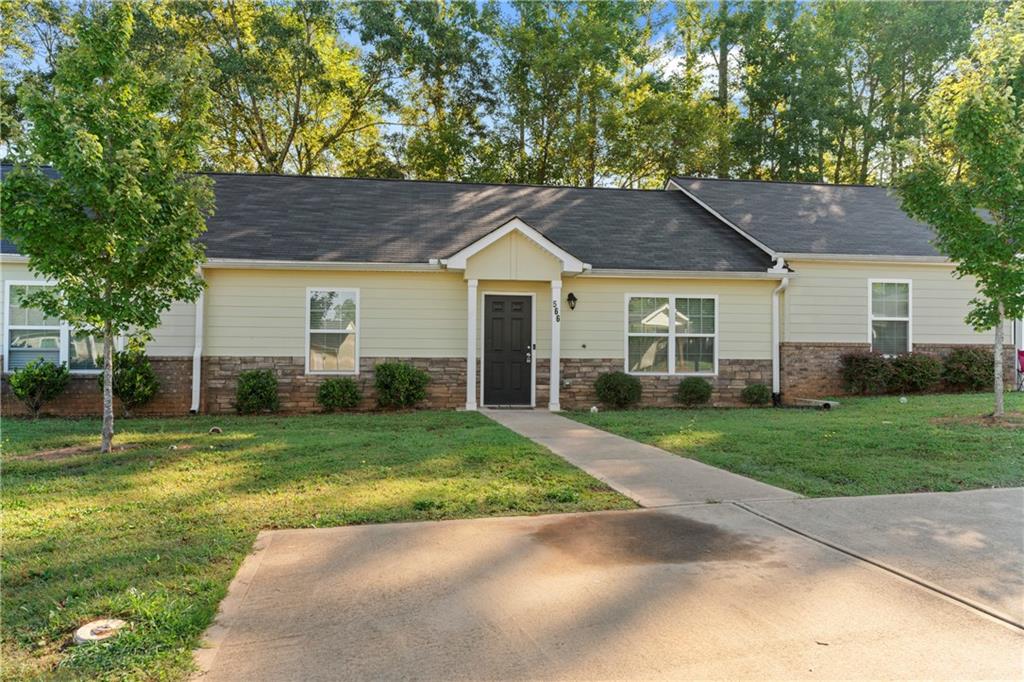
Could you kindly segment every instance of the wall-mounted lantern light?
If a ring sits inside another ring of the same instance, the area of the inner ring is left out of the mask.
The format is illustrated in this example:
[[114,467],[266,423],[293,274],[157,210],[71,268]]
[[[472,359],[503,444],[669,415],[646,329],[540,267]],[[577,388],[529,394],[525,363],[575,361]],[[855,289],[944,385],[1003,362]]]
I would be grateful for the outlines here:
[[568,307],[569,305],[570,310],[574,310],[576,306],[577,300],[578,300],[574,293],[570,292],[567,297]]

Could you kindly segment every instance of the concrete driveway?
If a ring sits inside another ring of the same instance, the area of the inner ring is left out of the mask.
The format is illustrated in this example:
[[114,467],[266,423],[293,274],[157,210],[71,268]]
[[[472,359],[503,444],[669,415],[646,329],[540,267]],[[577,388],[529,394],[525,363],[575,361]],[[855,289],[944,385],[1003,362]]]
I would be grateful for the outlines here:
[[[819,517],[818,533],[863,517],[855,507],[800,507],[815,500],[760,503],[756,513],[732,503],[684,505],[649,510],[265,532],[233,583],[206,648],[196,655],[207,680],[446,679],[734,679],[853,678],[1020,679],[1024,674],[1022,630],[923,586],[790,530],[756,514],[778,513],[794,526]],[[1011,536],[998,543],[976,540],[1000,553],[995,585],[1017,549]],[[919,573],[943,565],[942,554],[911,567]],[[981,555],[963,570],[983,574],[990,566]],[[928,544],[925,532],[908,544],[945,548],[949,543]],[[854,545],[858,537],[842,536],[844,542]],[[960,510],[986,506],[967,502]],[[878,540],[886,550],[892,536]],[[887,512],[870,517],[881,523]]]

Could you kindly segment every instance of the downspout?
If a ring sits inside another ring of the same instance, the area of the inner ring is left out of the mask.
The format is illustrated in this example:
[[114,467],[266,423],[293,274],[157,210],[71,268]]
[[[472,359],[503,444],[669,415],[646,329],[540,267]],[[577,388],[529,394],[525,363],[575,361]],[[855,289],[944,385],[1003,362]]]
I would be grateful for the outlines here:
[[[781,361],[780,340],[780,295],[787,290],[790,281],[788,276],[783,276],[779,284],[772,292],[772,318],[771,322],[772,366],[772,401],[774,406],[781,406],[781,378],[780,367]],[[787,272],[785,263],[782,257],[778,257],[774,266],[768,272]]]
[[[203,336],[205,288],[204,286],[195,304],[195,326],[194,349],[192,363],[192,388],[190,414],[198,414],[200,407],[201,383],[201,368]],[[201,268],[198,274],[202,275]]]

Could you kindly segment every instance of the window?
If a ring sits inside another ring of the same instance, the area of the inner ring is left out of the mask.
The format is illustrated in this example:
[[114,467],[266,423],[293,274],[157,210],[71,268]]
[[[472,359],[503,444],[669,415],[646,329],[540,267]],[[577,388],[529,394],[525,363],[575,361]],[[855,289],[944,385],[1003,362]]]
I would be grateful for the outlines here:
[[358,290],[334,289],[308,289],[306,306],[307,312],[307,342],[306,373],[358,373]]
[[655,296],[627,296],[626,369],[631,373],[674,374],[717,374],[717,297],[675,297]]
[[25,297],[50,285],[28,282],[8,282],[6,294],[5,372],[19,369],[39,358],[58,364],[67,364],[70,370],[77,372],[98,372],[102,367],[102,359],[104,351],[102,338],[79,332],[70,328],[68,324],[58,319],[46,316],[41,310],[24,305],[23,301]]
[[888,355],[894,355],[909,352],[911,348],[911,282],[906,280],[869,280],[870,296],[870,308],[869,317],[871,350]]

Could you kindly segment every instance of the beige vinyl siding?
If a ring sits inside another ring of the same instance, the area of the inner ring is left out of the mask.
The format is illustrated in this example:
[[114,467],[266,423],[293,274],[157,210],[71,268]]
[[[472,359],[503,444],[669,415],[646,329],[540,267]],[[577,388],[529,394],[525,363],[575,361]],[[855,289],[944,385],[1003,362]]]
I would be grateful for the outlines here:
[[[719,359],[769,359],[771,355],[771,292],[778,282],[763,280],[724,280],[604,278],[592,275],[563,279],[562,306],[561,355],[565,358],[623,358],[625,341],[625,294],[659,294],[669,296],[718,296],[719,342]],[[578,296],[576,310],[570,310],[565,300],[570,292]]]
[[[194,304],[177,302],[161,316],[161,325],[152,331],[153,338],[147,346],[147,353],[152,356],[192,356],[194,347],[195,309]],[[0,272],[3,282],[0,298],[6,296],[7,280],[26,281],[39,279],[28,268],[27,264],[3,262],[0,266]],[[7,302],[5,298],[0,306],[0,329],[7,312]]]
[[977,294],[971,278],[957,279],[952,275],[952,267],[944,265],[905,263],[877,264],[838,262],[794,261],[789,263],[796,273],[784,298],[784,340],[792,342],[835,342],[868,343],[869,279],[911,280],[911,309],[912,343],[917,344],[980,344],[991,342],[991,333],[976,333],[963,321],[969,310],[969,302]]
[[516,280],[539,280],[550,281],[561,276],[561,262],[530,239],[517,231],[513,231],[469,258],[465,272],[465,279]]
[[305,352],[305,299],[307,287],[354,288],[360,290],[359,323],[361,357],[465,357],[467,286],[460,273],[436,272],[395,272],[208,269],[205,274],[207,281],[204,356],[303,356]]

